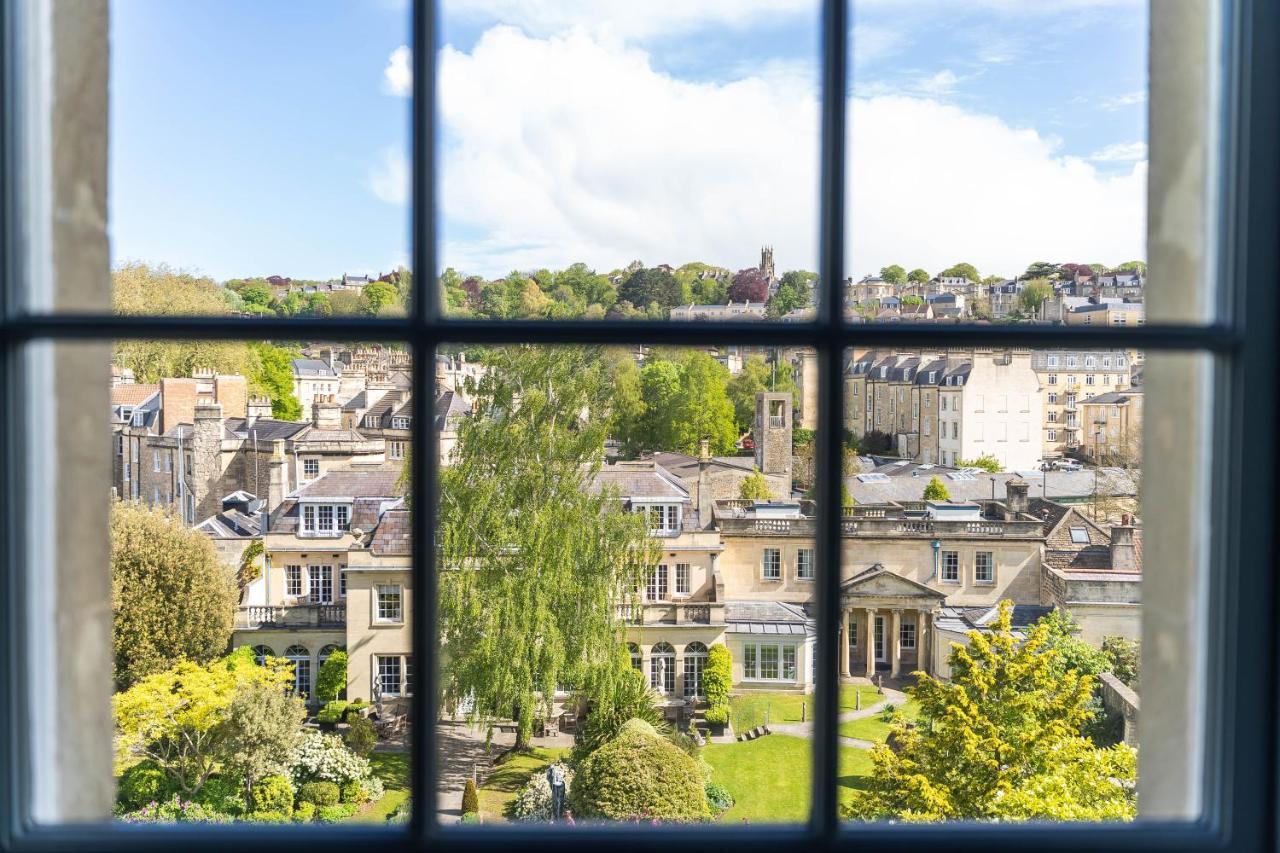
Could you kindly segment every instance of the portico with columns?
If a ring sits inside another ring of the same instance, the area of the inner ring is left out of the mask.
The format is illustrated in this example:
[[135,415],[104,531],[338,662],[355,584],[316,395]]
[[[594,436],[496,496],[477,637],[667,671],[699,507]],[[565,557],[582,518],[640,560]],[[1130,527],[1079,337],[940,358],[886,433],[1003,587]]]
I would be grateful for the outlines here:
[[931,672],[931,644],[934,615],[946,600],[944,593],[896,574],[877,564],[856,574],[842,584],[841,603],[839,672],[841,676],[865,675],[869,677],[881,671],[894,679],[917,670]]

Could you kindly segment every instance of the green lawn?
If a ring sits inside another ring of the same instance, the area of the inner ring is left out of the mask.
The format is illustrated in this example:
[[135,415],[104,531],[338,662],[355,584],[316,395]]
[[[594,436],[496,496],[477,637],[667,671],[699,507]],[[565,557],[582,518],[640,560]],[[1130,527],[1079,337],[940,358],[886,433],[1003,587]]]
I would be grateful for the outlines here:
[[[736,732],[742,732],[764,723],[767,708],[769,721],[775,723],[801,722],[801,703],[806,705],[808,714],[807,719],[811,720],[815,697],[811,694],[772,691],[774,692],[743,693],[730,698],[732,724]],[[866,708],[884,699],[871,685],[841,685],[840,696],[840,711],[855,710],[855,696],[861,692],[861,707]]]
[[[702,756],[713,769],[712,780],[725,786],[734,796],[736,805],[721,816],[721,822],[746,822],[765,823],[798,822],[806,820],[810,809],[812,741],[775,733],[749,742],[707,745]],[[872,767],[867,751],[849,747],[840,747],[840,804],[851,802]]]
[[[884,742],[888,737],[891,727],[882,714],[877,714],[839,724],[839,735],[877,742]],[[919,705],[913,700],[909,700],[899,708],[909,720],[917,720],[919,713]]]
[[533,748],[528,752],[518,754],[496,767],[478,791],[479,802],[482,818],[485,822],[510,820],[513,816],[508,811],[520,790],[525,786],[534,773],[541,772],[556,759],[567,756],[571,749],[551,749]]
[[382,823],[408,798],[410,787],[410,753],[374,752],[368,756],[374,772],[382,779],[386,791],[383,797],[352,817],[353,821]]

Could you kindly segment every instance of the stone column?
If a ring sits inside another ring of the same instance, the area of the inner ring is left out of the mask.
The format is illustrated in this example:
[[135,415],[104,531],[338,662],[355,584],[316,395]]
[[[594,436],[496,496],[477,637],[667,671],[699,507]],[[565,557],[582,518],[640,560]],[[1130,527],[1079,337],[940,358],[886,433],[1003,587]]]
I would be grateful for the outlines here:
[[866,650],[866,674],[869,679],[875,675],[875,655],[874,628],[875,608],[866,608],[867,637]]
[[891,611],[889,645],[891,669],[891,678],[899,677],[901,656],[900,641],[900,633],[901,611],[896,608]]
[[842,677],[849,675],[850,660],[849,659],[850,632],[849,611],[843,607],[841,610],[841,626],[839,638],[840,645],[839,650],[839,675]]

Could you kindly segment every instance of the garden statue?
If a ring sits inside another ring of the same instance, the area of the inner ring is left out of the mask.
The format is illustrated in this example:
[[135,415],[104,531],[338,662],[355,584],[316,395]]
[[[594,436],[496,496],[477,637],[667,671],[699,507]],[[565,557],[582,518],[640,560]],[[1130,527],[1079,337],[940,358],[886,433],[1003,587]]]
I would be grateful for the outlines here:
[[551,792],[552,801],[551,808],[553,820],[558,820],[561,816],[563,808],[565,791],[565,774],[561,764],[557,762],[549,765],[546,776]]

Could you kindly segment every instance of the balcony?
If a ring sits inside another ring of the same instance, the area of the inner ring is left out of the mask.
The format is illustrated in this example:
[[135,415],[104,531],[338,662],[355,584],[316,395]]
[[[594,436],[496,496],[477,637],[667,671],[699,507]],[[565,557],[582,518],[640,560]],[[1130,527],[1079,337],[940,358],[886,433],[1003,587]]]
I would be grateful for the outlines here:
[[346,623],[346,605],[336,604],[270,605],[250,605],[237,608],[235,620],[235,630],[318,628],[343,628]]
[[632,624],[655,625],[686,625],[695,626],[724,625],[724,603],[720,602],[670,601],[672,602],[644,602],[632,605],[620,605],[619,610],[619,617],[625,622]]
[[[944,538],[969,536],[992,537],[1038,537],[1041,533],[1041,522],[1033,520],[943,520],[914,517],[890,517],[883,508],[857,506],[844,508],[840,524],[842,535],[850,536],[917,538]],[[719,520],[722,532],[728,535],[749,535],[811,537],[816,536],[816,522],[814,518],[796,518],[780,519],[724,518]]]

